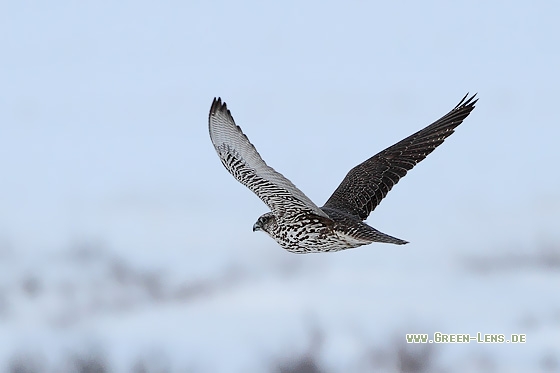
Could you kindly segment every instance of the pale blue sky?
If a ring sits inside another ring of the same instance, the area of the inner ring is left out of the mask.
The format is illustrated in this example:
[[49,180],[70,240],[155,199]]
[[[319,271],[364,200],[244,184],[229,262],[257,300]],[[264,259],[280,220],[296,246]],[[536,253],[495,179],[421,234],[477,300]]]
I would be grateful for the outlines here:
[[559,238],[555,223],[560,219],[560,179],[557,172],[559,127],[557,104],[560,82],[560,33],[557,23],[558,5],[552,2],[361,2],[289,1],[275,4],[258,2],[58,2],[41,3],[5,2],[0,9],[0,46],[3,54],[0,75],[0,167],[3,177],[0,196],[0,239],[14,248],[55,249],[73,240],[103,240],[118,247],[141,246],[149,257],[155,244],[163,247],[220,246],[229,240],[214,233],[218,226],[228,225],[239,240],[273,246],[273,242],[251,232],[252,223],[267,208],[223,169],[207,137],[207,112],[214,95],[226,100],[235,118],[268,163],[288,177],[321,206],[351,167],[445,114],[468,92],[478,92],[480,100],[475,111],[449,140],[396,186],[369,221],[381,230],[413,242],[427,241],[436,234],[444,245],[457,240],[469,245],[486,241],[503,244],[519,241]]
[[[444,346],[435,350],[449,361],[474,361],[472,356],[492,357],[502,371],[531,370],[548,354],[557,357],[558,323],[557,271],[531,267],[479,276],[464,269],[464,258],[530,253],[560,242],[559,110],[560,82],[560,4],[552,1],[421,1],[285,1],[279,2],[5,1],[0,4],[0,298],[0,367],[9,355],[36,345],[48,357],[72,351],[85,340],[96,340],[125,367],[124,349],[137,357],[154,345],[178,360],[186,358],[208,371],[263,371],[246,364],[258,355],[272,358],[305,350],[308,319],[326,331],[325,359],[333,371],[345,371],[372,341],[388,349],[387,336],[408,332],[529,333],[532,342],[522,346]],[[208,138],[207,117],[213,96],[221,96],[267,163],[285,175],[321,206],[352,167],[440,117],[454,107],[467,92],[478,92],[478,106],[450,138],[399,183],[367,221],[377,229],[412,242],[406,246],[374,245],[332,254],[299,256],[286,252],[264,234],[251,232],[254,221],[268,209],[258,198],[231,177],[222,166]],[[144,292],[111,282],[102,264],[77,264],[58,254],[83,243],[101,246],[106,257],[134,268],[162,274],[164,290],[215,280],[239,268],[247,280],[208,297],[187,301],[147,302]],[[44,285],[42,295],[30,300],[20,293],[26,275]],[[78,295],[68,301],[60,291],[69,282]],[[123,299],[131,302],[130,312],[113,312]],[[56,321],[69,316],[73,321],[62,327]]]

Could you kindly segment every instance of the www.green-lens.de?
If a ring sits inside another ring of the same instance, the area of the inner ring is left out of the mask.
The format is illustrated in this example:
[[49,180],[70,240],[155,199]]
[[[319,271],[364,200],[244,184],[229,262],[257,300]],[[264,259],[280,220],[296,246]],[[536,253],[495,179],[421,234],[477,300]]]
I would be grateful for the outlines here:
[[509,335],[509,339],[505,334],[490,334],[478,332],[475,336],[468,334],[448,334],[439,332],[435,332],[432,339],[429,339],[429,334],[406,334],[406,339],[407,343],[469,343],[473,342],[478,343],[526,343],[526,334],[513,334]]

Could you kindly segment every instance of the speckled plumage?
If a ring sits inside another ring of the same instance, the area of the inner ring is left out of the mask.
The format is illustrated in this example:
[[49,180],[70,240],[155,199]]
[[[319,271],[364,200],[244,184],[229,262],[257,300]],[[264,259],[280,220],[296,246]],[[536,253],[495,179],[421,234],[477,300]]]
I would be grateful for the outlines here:
[[285,177],[267,165],[234,120],[226,105],[220,98],[214,99],[209,114],[209,131],[212,142],[225,168],[240,182],[252,190],[272,211],[262,215],[253,226],[253,230],[263,230],[279,243],[283,248],[291,252],[301,253],[337,251],[377,242],[404,244],[408,242],[380,232],[363,222],[398,181],[411,169],[442,143],[469,114],[474,108],[477,101],[474,95],[468,98],[468,93],[455,108],[434,123],[375,155],[351,170],[323,207],[319,208],[310,199]]

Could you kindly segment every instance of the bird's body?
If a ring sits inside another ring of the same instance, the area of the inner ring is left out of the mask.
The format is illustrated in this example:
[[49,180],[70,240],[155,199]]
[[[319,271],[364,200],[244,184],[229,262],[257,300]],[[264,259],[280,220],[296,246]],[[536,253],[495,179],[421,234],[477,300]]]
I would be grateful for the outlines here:
[[475,96],[469,98],[465,97],[454,109],[434,123],[377,154],[351,170],[323,207],[319,208],[285,177],[267,165],[234,121],[226,105],[220,98],[214,99],[209,116],[209,131],[212,142],[224,166],[235,178],[250,189],[269,206],[271,212],[262,215],[253,226],[253,230],[263,230],[285,249],[295,253],[304,253],[338,251],[378,242],[398,244],[406,244],[407,242],[380,232],[363,222],[398,181],[419,162],[444,141],[474,108]]
[[310,213],[302,213],[289,218],[277,219],[271,212],[261,216],[255,225],[253,230],[264,230],[281,246],[290,252],[299,253],[326,252],[343,250],[369,244],[373,242],[382,242],[398,244],[408,243],[380,232],[359,220],[339,211],[326,208],[320,208],[327,214],[328,218]]

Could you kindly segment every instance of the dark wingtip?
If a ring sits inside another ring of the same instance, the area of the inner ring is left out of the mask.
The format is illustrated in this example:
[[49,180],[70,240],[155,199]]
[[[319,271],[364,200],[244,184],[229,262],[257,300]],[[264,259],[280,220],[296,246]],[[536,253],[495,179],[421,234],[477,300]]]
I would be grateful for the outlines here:
[[471,97],[468,97],[470,93],[468,91],[467,93],[456,106],[454,109],[461,109],[467,107],[471,109],[471,110],[475,108],[475,104],[477,103],[478,99],[476,97],[478,93],[473,94]]
[[218,111],[227,111],[227,106],[225,102],[223,104],[221,98],[221,97],[216,98],[215,96],[214,98],[211,107],[210,112],[210,116]]
[[233,118],[230,111],[227,107],[226,103],[222,101],[220,97],[216,98],[216,96],[213,100],[212,105],[210,109],[209,116],[209,120],[214,115],[219,112],[222,113],[226,113],[226,115],[230,117],[233,121]]

